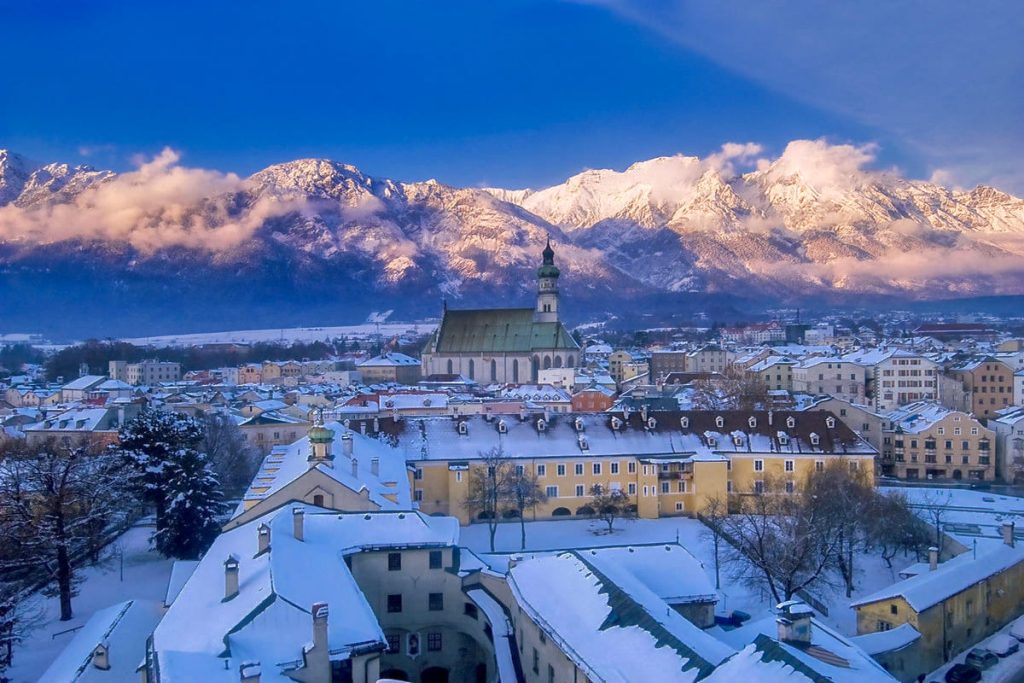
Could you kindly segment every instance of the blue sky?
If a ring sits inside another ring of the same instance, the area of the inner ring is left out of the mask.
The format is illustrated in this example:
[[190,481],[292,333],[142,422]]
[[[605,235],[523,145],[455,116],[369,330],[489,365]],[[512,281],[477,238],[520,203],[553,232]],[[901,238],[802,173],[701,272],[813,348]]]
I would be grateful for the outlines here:
[[184,163],[246,174],[270,163],[313,155],[353,163],[369,173],[407,180],[433,178],[459,185],[539,186],[554,183],[587,167],[621,168],[638,159],[677,153],[706,155],[727,141],[754,141],[777,153],[791,139],[827,137],[830,141],[879,144],[877,164],[964,185],[988,181],[1022,194],[1024,188],[1024,47],[1024,10],[1019,2],[772,3],[680,2],[665,0],[374,2],[69,2],[27,3],[0,0],[7,57],[0,72],[0,145],[42,161],[60,160],[121,169],[168,146],[181,151]]

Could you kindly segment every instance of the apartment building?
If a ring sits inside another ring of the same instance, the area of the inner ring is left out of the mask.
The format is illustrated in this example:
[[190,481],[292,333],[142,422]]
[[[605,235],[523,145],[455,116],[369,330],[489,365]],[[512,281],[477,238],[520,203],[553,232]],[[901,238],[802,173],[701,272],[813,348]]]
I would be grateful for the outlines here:
[[883,435],[880,461],[882,473],[904,479],[940,479],[990,481],[996,479],[995,432],[985,426],[971,414],[952,410],[933,402],[915,402],[884,415]]
[[960,383],[971,411],[980,418],[989,418],[994,416],[996,412],[1014,404],[1014,371],[1012,367],[991,356],[970,360],[951,369],[949,374]]

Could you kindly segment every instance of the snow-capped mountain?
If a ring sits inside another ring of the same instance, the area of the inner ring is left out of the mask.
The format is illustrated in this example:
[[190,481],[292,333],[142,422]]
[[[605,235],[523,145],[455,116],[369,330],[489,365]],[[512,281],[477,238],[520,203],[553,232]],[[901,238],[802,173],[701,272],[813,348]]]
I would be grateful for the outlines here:
[[956,190],[905,178],[893,171],[865,171],[865,150],[798,140],[776,159],[745,160],[754,170],[739,172],[734,158],[665,157],[639,162],[622,171],[589,170],[542,190],[456,188],[434,181],[409,183],[369,176],[351,165],[311,158],[273,165],[247,178],[179,165],[169,149],[137,170],[122,174],[63,164],[38,165],[5,150],[0,157],[0,318],[38,315],[40,304],[71,320],[91,319],[107,306],[144,309],[148,327],[165,315],[185,316],[198,326],[264,317],[307,322],[314,315],[355,318],[383,305],[413,316],[439,310],[442,297],[457,305],[512,305],[530,300],[539,251],[548,237],[555,243],[569,310],[614,309],[643,299],[651,305],[674,305],[699,293],[728,294],[743,298],[800,300],[812,296],[880,294],[910,299],[1024,293],[1024,201],[990,187]]

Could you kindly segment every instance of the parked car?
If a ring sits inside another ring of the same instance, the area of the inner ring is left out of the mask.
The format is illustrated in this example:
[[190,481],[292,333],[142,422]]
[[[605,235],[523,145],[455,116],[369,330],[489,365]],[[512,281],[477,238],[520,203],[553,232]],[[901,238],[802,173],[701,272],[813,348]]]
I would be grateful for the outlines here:
[[1019,617],[1013,624],[1009,632],[1011,636],[1020,641],[1024,641],[1024,617]]
[[1019,650],[1020,644],[1015,638],[1004,634],[998,634],[990,639],[987,644],[986,648],[1001,658],[1015,653]]
[[998,663],[998,657],[994,653],[987,649],[983,648],[974,648],[969,652],[965,658],[965,663],[974,666],[982,671],[986,670],[994,666]]
[[945,679],[945,683],[976,683],[982,680],[982,674],[980,670],[973,666],[957,663],[946,672]]

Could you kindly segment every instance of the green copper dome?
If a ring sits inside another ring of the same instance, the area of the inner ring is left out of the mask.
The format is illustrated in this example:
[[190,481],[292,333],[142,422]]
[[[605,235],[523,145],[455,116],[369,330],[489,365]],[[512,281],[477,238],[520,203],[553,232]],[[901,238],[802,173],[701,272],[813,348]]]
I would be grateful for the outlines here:
[[543,278],[555,278],[559,277],[560,273],[559,269],[554,264],[554,252],[548,239],[545,249],[542,253],[543,259],[542,265],[538,270],[538,277]]
[[311,443],[329,443],[333,441],[334,437],[334,432],[327,428],[319,425],[311,428],[308,433],[308,437]]

